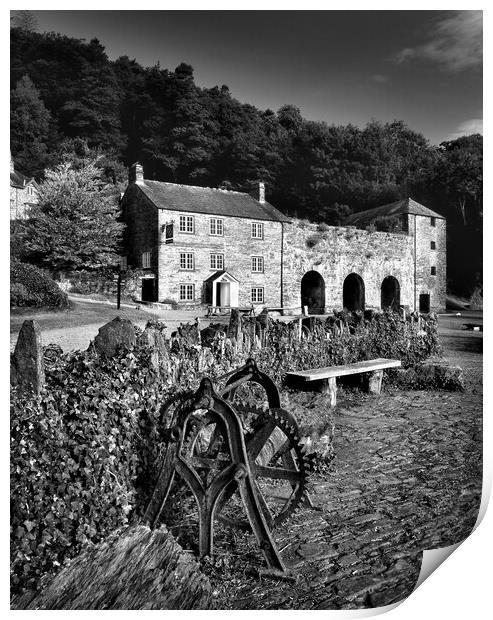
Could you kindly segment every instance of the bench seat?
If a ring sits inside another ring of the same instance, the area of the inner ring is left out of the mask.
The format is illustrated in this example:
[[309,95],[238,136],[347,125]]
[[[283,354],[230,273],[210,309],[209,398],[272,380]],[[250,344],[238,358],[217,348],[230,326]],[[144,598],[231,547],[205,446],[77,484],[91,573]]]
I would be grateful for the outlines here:
[[357,374],[369,374],[368,389],[370,393],[380,393],[384,369],[400,367],[402,361],[383,358],[377,358],[379,359],[367,360],[344,365],[310,369],[308,370],[287,372],[287,377],[299,382],[314,382],[319,391],[330,394],[330,405],[335,407],[337,390],[336,378],[339,377]]

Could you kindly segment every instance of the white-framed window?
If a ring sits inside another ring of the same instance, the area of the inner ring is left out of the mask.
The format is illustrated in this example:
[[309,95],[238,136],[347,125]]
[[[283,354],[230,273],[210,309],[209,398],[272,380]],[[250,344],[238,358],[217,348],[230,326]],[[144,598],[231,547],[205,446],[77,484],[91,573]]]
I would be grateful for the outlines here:
[[179,231],[183,233],[194,234],[194,217],[189,215],[179,215]]
[[252,287],[251,290],[251,302],[254,303],[263,303],[264,301],[264,287]]
[[264,271],[264,260],[263,256],[252,256],[251,259],[251,271],[254,273],[263,273]]
[[257,239],[263,239],[264,235],[263,232],[263,223],[253,222],[251,225],[251,237]]
[[147,252],[143,252],[142,255],[142,268],[150,268],[151,266],[151,252],[149,251]]
[[185,252],[184,253],[180,253],[180,269],[183,270],[193,270],[194,268],[194,253]]
[[210,221],[210,235],[217,236],[223,236],[224,232],[223,219],[219,218],[211,218]]
[[121,256],[120,259],[120,270],[122,271],[126,271],[128,267],[128,265],[127,256]]
[[224,268],[224,254],[220,253],[212,253],[210,256],[210,268],[216,270],[223,270]]
[[195,284],[180,284],[179,287],[180,287],[179,292],[179,297],[180,301],[194,301],[195,297]]

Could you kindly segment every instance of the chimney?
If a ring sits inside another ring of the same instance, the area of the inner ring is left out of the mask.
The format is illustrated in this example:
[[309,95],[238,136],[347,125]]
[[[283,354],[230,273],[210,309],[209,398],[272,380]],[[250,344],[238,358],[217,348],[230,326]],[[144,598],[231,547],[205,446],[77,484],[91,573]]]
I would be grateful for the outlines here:
[[265,183],[263,182],[259,182],[259,199],[258,199],[261,204],[265,203]]
[[140,163],[136,163],[129,167],[129,183],[134,183],[140,185],[144,185],[144,174],[142,165]]

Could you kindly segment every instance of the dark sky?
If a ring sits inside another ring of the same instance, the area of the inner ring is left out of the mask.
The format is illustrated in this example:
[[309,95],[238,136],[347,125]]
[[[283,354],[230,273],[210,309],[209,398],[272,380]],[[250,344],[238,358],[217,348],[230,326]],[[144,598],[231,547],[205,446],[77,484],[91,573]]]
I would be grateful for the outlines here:
[[435,143],[464,134],[482,131],[482,13],[473,11],[100,11],[34,11],[40,31],[53,31],[88,40],[95,37],[104,45],[110,58],[126,55],[149,67],[159,62],[162,68],[174,69],[181,61],[193,65],[196,82],[199,86],[228,85],[234,97],[262,108],[277,109],[286,102],[297,105],[306,118],[338,124],[352,123],[361,126],[373,118],[385,121],[401,119]]

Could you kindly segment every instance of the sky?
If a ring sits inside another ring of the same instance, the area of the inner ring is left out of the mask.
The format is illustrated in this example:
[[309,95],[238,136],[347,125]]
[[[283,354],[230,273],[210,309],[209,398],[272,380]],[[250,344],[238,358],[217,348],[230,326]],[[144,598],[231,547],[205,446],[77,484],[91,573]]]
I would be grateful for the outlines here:
[[482,11],[476,11],[199,11],[34,11],[40,32],[52,31],[87,40],[97,37],[112,60],[125,54],[145,66],[156,65],[173,70],[181,61],[193,65],[196,84],[205,87],[227,84],[235,98],[260,108],[277,110],[286,103],[297,105],[305,118],[337,124],[351,123],[363,127],[371,118],[383,121],[402,120],[411,128],[422,133],[434,144],[471,133],[482,132]]

